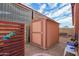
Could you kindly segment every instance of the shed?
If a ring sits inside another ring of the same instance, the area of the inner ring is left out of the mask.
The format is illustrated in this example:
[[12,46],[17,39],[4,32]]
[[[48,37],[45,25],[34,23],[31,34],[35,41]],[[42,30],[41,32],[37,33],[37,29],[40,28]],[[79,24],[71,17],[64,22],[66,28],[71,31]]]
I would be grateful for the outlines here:
[[48,18],[47,19],[43,18],[39,18],[37,19],[33,19],[31,25],[30,33],[31,43],[32,44],[41,48],[46,49],[47,49],[53,46],[59,42],[59,23],[56,22]]

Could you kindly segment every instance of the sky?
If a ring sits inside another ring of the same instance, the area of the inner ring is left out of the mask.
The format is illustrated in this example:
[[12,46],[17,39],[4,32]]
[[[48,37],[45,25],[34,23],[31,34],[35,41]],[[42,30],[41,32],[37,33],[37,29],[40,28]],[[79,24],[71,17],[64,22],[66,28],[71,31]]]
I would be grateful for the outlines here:
[[71,4],[69,3],[26,3],[25,5],[39,12],[44,15],[45,15],[54,20],[60,24],[60,27],[67,27],[72,28],[73,27],[72,22],[72,17]]

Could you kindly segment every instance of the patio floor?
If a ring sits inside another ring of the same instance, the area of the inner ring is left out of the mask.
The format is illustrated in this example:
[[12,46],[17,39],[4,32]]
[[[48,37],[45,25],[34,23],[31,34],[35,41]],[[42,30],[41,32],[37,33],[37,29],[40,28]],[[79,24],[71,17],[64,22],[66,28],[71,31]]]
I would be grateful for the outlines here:
[[37,54],[46,54],[52,56],[63,56],[65,45],[66,47],[66,43],[68,40],[68,38],[60,37],[60,40],[58,44],[47,50],[44,50],[38,47],[31,45],[30,46],[28,45],[29,46],[25,48],[25,56],[33,56]]

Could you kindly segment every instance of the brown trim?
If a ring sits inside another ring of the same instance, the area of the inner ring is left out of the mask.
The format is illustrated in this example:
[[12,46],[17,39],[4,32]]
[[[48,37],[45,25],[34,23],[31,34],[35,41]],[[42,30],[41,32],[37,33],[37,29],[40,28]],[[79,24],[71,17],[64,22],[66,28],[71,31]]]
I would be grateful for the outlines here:
[[41,44],[43,48],[43,21],[41,19],[41,26],[42,24],[41,29]]
[[60,41],[59,42],[60,38],[60,32],[59,34],[60,30],[59,32],[60,29],[58,24],[57,26],[58,32],[58,44]]
[[46,40],[45,40],[46,42],[45,42],[46,44],[45,44],[47,49],[47,20],[45,20],[45,22],[46,24],[45,24],[45,29],[46,29],[45,31],[46,31],[46,35],[45,36],[46,38],[45,38]]

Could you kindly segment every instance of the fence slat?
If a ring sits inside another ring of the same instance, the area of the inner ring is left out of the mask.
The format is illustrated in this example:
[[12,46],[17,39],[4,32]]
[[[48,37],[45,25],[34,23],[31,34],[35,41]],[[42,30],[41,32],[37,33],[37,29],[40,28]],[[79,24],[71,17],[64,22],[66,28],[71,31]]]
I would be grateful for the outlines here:
[[[0,53],[9,53],[8,55],[10,56],[14,56],[18,55],[16,56],[23,55],[24,55],[24,24],[20,23],[12,22],[0,21],[0,41],[2,39],[3,41],[1,41],[5,44],[2,46],[0,46]],[[1,38],[4,38],[2,37],[6,35],[11,32],[15,32],[16,34],[16,35],[9,38],[8,40],[4,40]],[[1,54],[3,55],[5,54]]]

